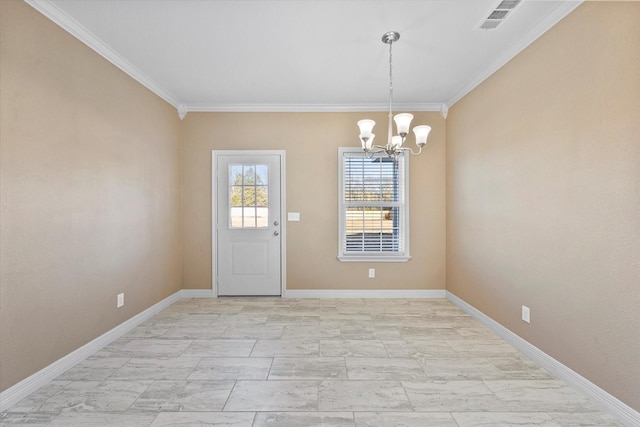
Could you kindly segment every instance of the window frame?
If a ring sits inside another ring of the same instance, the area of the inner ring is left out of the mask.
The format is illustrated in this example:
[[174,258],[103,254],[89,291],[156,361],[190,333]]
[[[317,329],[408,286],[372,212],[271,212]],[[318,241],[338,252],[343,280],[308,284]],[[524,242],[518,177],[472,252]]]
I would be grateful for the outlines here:
[[[399,217],[400,221],[400,249],[396,252],[375,252],[371,251],[355,252],[346,252],[346,221],[347,203],[345,203],[345,157],[354,157],[353,154],[365,155],[361,148],[353,147],[338,147],[338,220],[339,224],[338,231],[338,259],[343,262],[408,262],[411,258],[410,252],[409,205],[409,156],[405,153],[401,153],[403,163],[403,168],[404,176],[398,178],[403,180],[402,187],[403,194],[401,198],[400,209],[401,213]],[[371,205],[364,202],[363,207]],[[353,203],[348,206],[354,207]],[[377,153],[376,157],[381,155]]]

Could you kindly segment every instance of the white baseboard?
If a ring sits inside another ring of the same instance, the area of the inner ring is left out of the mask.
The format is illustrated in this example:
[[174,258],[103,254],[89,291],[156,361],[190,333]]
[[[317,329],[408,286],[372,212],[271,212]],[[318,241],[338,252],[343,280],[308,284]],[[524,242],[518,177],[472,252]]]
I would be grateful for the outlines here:
[[514,333],[450,292],[446,291],[446,298],[467,313],[482,323],[499,336],[558,378],[566,382],[584,393],[595,401],[626,425],[631,427],[640,425],[640,413],[636,411],[610,394],[536,347]]
[[217,298],[217,296],[212,289],[184,289],[180,291],[180,298]]
[[427,299],[442,298],[446,298],[446,290],[336,290],[326,289],[324,290],[285,290],[283,296],[286,298],[422,298]]
[[0,412],[4,411],[33,392],[40,388],[102,348],[117,339],[143,322],[168,307],[175,302],[182,298],[182,291],[179,291],[159,302],[110,330],[102,335],[63,357],[4,391],[0,395]]

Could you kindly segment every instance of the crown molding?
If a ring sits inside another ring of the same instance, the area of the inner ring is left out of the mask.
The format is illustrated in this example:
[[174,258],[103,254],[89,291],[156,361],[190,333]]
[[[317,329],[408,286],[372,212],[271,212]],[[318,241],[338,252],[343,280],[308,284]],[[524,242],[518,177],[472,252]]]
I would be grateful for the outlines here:
[[[188,112],[384,112],[388,111],[388,104],[364,104],[342,105],[318,104],[205,104],[182,104],[177,107],[179,116],[182,121],[185,118]],[[446,119],[448,111],[447,104],[442,103],[406,104],[394,104],[394,110],[398,111],[427,112],[440,112],[441,116]]]
[[488,66],[482,70],[456,93],[446,104],[449,108],[470,92],[536,40],[579,6],[584,0],[569,0],[562,1],[560,5],[551,12],[542,20],[520,39],[516,40],[498,57]]
[[[343,105],[321,104],[183,104],[182,106],[186,112],[368,112],[384,112],[389,110],[389,104],[347,104]],[[443,104],[439,103],[426,103],[424,104],[394,104],[394,110],[399,111],[443,111]]]
[[162,88],[148,76],[108,46],[102,41],[91,33],[60,8],[48,0],[24,0],[25,2],[66,31],[124,72],[138,82],[173,106],[177,108],[179,104],[172,94]]

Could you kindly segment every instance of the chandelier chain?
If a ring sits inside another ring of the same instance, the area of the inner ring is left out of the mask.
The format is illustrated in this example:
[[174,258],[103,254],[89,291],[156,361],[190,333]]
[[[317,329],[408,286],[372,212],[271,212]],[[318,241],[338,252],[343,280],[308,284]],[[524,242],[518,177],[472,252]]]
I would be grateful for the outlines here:
[[392,119],[393,115],[392,111],[393,99],[393,91],[392,54],[392,48],[393,42],[391,39],[389,42],[389,104],[388,127],[388,137],[387,144],[390,145],[392,140]]
[[393,89],[393,84],[392,63],[392,47],[393,43],[391,41],[389,44],[389,89],[390,93],[389,98],[390,98],[389,103],[389,110],[391,114],[392,112]]

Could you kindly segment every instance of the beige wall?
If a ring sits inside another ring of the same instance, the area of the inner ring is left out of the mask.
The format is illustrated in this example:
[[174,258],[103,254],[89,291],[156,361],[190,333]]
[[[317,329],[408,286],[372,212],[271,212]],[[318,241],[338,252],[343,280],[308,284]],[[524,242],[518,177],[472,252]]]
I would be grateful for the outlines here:
[[[174,109],[22,1],[0,1],[0,307],[0,389],[4,390],[180,289],[179,192],[179,121]],[[126,303],[122,309],[115,309],[116,295],[125,291]]]
[[[447,121],[447,289],[629,405],[640,410],[640,140],[640,3],[588,3],[584,4],[453,107]],[[531,307],[531,325],[519,320],[522,304]]]
[[[338,146],[358,146],[356,120],[367,117],[375,119],[383,134],[386,130],[386,113],[188,113],[181,128],[183,189],[182,196],[184,257],[183,268],[183,288],[211,289],[211,151],[215,149],[286,149],[286,183],[287,211],[301,212],[301,221],[287,223],[287,289],[445,289],[445,218],[444,121],[438,113],[416,113],[414,122],[429,124],[434,128],[422,156],[410,158],[410,176],[411,252],[413,259],[406,263],[344,263],[337,260],[337,234]],[[369,267],[376,267],[376,279],[369,279],[367,275]]]

